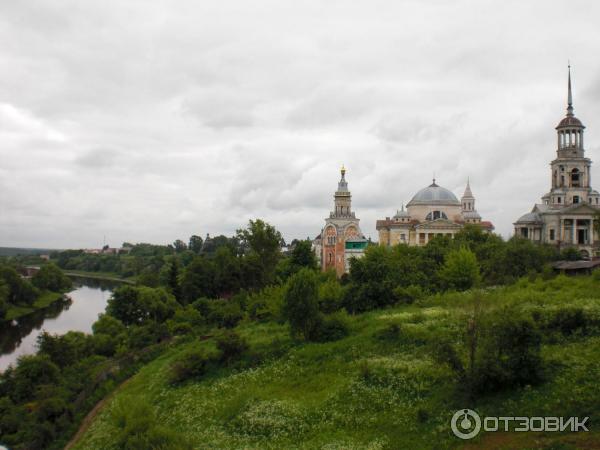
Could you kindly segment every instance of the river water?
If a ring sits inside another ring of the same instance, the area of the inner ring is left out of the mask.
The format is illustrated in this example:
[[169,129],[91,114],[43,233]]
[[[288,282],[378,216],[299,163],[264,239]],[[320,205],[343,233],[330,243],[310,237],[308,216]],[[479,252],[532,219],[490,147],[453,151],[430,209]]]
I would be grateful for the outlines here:
[[73,278],[74,289],[67,294],[71,300],[57,302],[49,307],[20,318],[17,322],[0,324],[0,372],[16,361],[20,355],[36,353],[36,339],[44,330],[52,334],[63,334],[69,331],[91,332],[92,325],[106,308],[107,301],[117,284],[88,278]]

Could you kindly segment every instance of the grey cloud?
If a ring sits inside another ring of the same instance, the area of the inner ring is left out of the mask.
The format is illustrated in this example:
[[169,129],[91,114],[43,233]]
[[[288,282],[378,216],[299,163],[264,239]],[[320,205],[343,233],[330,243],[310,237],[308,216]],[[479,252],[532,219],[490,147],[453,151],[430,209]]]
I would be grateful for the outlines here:
[[600,61],[589,56],[599,53],[596,20],[600,5],[549,4],[541,0],[529,2],[460,0],[456,2],[296,2],[268,0],[258,4],[232,0],[217,2],[181,2],[129,0],[89,3],[72,0],[40,1],[0,2],[0,40],[3,44],[0,68],[0,245],[95,246],[106,234],[111,244],[126,241],[167,242],[194,234],[232,233],[250,218],[261,217],[275,224],[288,239],[316,235],[330,209],[341,163],[346,164],[355,209],[365,233],[376,238],[375,220],[390,214],[430,181],[435,170],[439,183],[460,195],[469,175],[481,215],[495,223],[499,232],[510,235],[512,222],[536,202],[548,187],[548,163],[554,156],[554,127],[565,111],[566,59],[574,61],[575,110],[586,125],[588,155],[599,165],[600,154],[599,87]]

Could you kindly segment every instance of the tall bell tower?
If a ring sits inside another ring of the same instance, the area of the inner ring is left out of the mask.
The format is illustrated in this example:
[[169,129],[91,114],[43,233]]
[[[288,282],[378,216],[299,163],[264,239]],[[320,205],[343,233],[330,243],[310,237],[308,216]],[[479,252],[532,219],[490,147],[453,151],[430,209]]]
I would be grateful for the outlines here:
[[323,271],[333,269],[339,277],[349,270],[349,259],[363,255],[367,242],[359,226],[359,220],[351,208],[351,196],[346,179],[346,169],[342,165],[341,172],[341,178],[334,196],[334,209],[326,220],[321,236],[321,245],[322,253],[321,258]]
[[551,163],[551,191],[543,197],[546,204],[558,207],[581,203],[588,203],[588,197],[591,192],[591,160],[585,157],[584,142],[584,133],[585,127],[579,119],[574,115],[571,73],[571,69],[569,65],[568,79],[567,114],[559,123],[556,128],[557,134],[557,146],[556,157]]

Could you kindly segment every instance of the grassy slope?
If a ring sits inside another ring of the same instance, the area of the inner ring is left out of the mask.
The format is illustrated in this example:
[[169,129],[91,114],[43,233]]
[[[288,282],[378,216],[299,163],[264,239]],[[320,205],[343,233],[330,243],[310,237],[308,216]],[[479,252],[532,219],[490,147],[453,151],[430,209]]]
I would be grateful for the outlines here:
[[[166,381],[169,364],[180,352],[193,345],[215,345],[211,342],[180,344],[146,366],[116,394],[75,447],[79,449],[114,448],[115,429],[110,422],[110,408],[117,402],[146,400],[155,407],[161,421],[189,438],[196,448],[286,449],[290,448],[363,449],[430,449],[461,448],[466,444],[451,436],[448,420],[458,408],[470,406],[487,415],[518,416],[528,415],[591,416],[593,423],[600,418],[600,394],[596,386],[600,373],[600,337],[557,338],[554,344],[544,344],[543,353],[551,368],[546,383],[536,387],[528,387],[486,398],[473,405],[458,404],[452,393],[452,377],[448,370],[435,364],[429,356],[428,344],[438,332],[455,336],[462,329],[460,318],[469,302],[470,294],[452,294],[429,299],[421,306],[407,306],[364,314],[352,318],[352,336],[334,343],[293,345],[288,338],[286,326],[275,324],[243,324],[238,330],[249,340],[254,351],[282,348],[280,355],[254,369],[238,370],[223,369],[198,382],[190,382],[179,387],[170,387]],[[600,313],[600,291],[592,278],[573,280],[560,278],[551,282],[525,283],[506,289],[499,289],[485,295],[486,303],[492,305],[514,302],[525,308],[555,308],[566,301]],[[555,435],[486,433],[468,448],[554,448],[559,449],[596,448],[600,435],[592,426],[591,433]],[[377,333],[391,323],[401,323],[401,337],[393,341],[378,339]],[[365,366],[369,367],[370,377],[364,377]],[[557,441],[572,443],[557,447]]]
[[8,310],[6,316],[4,320],[8,321],[16,319],[20,317],[31,313],[38,309],[45,308],[49,306],[53,303],[61,298],[63,294],[54,292],[46,291],[39,296],[31,306],[19,305],[15,306],[11,306]]

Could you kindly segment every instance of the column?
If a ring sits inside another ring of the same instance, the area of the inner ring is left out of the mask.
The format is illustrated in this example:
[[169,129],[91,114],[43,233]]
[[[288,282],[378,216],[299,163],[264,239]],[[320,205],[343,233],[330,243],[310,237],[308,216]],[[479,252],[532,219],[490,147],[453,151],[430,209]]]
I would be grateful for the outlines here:
[[577,221],[578,220],[574,219],[572,221],[572,242],[573,244],[577,243],[576,238],[576,231]]
[[589,220],[589,229],[588,233],[589,239],[589,244],[592,245],[594,244],[594,220],[593,218]]

